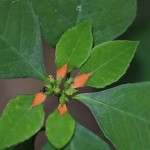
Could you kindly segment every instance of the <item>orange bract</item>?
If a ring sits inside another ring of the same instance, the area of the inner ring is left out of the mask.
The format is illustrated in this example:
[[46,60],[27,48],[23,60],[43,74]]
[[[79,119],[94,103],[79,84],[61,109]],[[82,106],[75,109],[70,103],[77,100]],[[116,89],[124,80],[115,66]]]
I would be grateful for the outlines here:
[[33,107],[40,104],[44,102],[46,98],[46,95],[44,93],[40,92],[41,93],[37,93],[34,98],[32,105],[32,107]]
[[60,115],[62,116],[66,113],[67,113],[68,110],[66,104],[59,104],[58,109]]
[[62,78],[66,75],[68,66],[66,63],[65,65],[58,69],[57,72],[56,77],[57,79]]
[[74,80],[75,81],[71,84],[71,88],[75,88],[82,87],[85,85],[92,74],[92,72],[88,73],[85,73],[76,77]]

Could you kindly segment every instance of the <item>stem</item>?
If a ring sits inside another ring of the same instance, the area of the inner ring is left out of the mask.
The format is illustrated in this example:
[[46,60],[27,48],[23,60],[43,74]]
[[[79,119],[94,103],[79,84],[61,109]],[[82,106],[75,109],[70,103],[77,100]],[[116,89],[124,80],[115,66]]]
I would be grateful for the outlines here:
[[71,74],[70,71],[68,74],[67,72],[66,79],[66,80],[70,78]]

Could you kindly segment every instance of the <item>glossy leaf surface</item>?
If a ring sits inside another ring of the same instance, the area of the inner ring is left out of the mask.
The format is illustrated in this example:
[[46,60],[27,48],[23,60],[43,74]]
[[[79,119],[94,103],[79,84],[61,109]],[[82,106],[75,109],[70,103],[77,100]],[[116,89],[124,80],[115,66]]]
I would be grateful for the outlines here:
[[72,136],[73,136],[75,128],[75,124],[76,124],[74,120],[70,114],[68,113],[65,114],[61,116],[58,111],[57,109],[56,111],[55,111],[51,114],[49,116],[46,122],[46,134],[49,140],[52,144],[53,145],[57,148],[59,149],[63,147],[70,141]]
[[150,145],[150,134],[149,136],[150,130],[150,82],[144,82],[146,83],[130,84],[124,85],[101,92],[97,93],[90,93],[77,95],[75,98],[78,99],[88,106],[91,110],[97,121],[99,125],[102,129],[107,137],[111,140],[118,150],[128,150],[126,149],[141,150],[141,149],[145,150],[149,149]]
[[43,106],[41,105],[35,107],[31,107],[32,102],[34,97],[34,95],[23,95],[16,97],[17,98],[11,100],[7,105],[0,119],[0,149],[2,149],[15,145],[28,139],[36,133],[42,127],[44,120],[44,115]]
[[[69,144],[64,148],[61,150],[95,150],[93,149],[98,150],[110,150],[109,146],[101,139],[90,131],[82,126],[78,124],[77,124],[74,136],[73,137]],[[55,150],[55,149],[52,145],[48,143],[48,144],[45,145],[42,150]]]
[[119,35],[124,32],[131,23],[135,17],[136,11],[136,0],[81,0],[41,0],[33,0],[36,11],[39,15],[42,27],[43,34],[46,39],[51,45],[55,46],[58,41],[59,40],[61,35],[68,29],[76,25],[77,24],[82,22],[88,20],[91,22],[93,28],[94,38],[94,42],[96,45],[101,43],[107,41],[111,40],[115,38]]
[[38,18],[34,12],[34,11],[31,4],[26,0],[22,1],[16,0],[6,0],[0,2],[0,57],[0,78],[28,78],[30,77],[39,79],[44,81],[46,80],[45,78],[46,74],[44,68],[42,55],[41,40],[41,36]]
[[58,69],[66,64],[68,65],[68,72],[69,72],[74,69],[79,67],[86,61],[90,54],[90,52],[92,48],[92,35],[91,26],[89,22],[84,22],[68,30],[63,34],[56,47],[56,65]]
[[139,42],[123,41],[110,41],[112,42],[107,42],[97,46],[93,49],[89,59],[88,60],[81,68],[79,74],[88,73],[92,72],[92,74],[88,81],[86,85],[93,87],[100,88],[106,87],[105,86],[117,81],[126,71],[133,57],[137,47],[138,43]]

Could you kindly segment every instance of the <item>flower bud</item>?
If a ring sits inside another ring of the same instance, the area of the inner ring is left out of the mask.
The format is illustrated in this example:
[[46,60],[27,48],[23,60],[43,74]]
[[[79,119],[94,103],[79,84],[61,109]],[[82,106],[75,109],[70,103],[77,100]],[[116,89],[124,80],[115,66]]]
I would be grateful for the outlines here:
[[55,95],[58,95],[60,92],[61,91],[59,87],[58,86],[54,86],[53,91]]
[[49,78],[50,84],[54,85],[56,81],[52,75],[49,75]]
[[68,89],[74,80],[74,78],[70,77],[65,83],[64,85],[65,89]]
[[77,92],[79,90],[72,89],[69,89],[65,90],[65,95],[70,96],[71,96]]

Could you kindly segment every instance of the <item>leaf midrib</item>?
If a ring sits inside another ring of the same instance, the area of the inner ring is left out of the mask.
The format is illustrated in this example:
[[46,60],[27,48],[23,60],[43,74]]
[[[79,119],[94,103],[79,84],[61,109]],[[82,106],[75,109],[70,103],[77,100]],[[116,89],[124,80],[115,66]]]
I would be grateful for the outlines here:
[[26,64],[30,64],[28,65],[30,66],[40,75],[41,79],[44,79],[45,81],[45,76],[31,63],[29,59],[26,58],[17,51],[13,46],[8,43],[6,39],[4,39],[1,35],[0,37],[11,49],[10,50],[14,51],[14,52],[22,58],[23,58],[24,61],[28,63]]
[[[146,122],[150,124],[150,121],[146,120],[144,119],[146,118],[139,117],[135,115],[120,109],[117,109],[117,108],[107,104],[101,102],[94,99],[92,99],[88,97],[87,97],[84,95],[80,95],[78,96],[78,95],[74,97],[74,98],[78,99],[79,96],[79,99],[79,100],[83,101],[85,100],[82,100],[82,98],[85,99],[92,101],[94,103],[98,103],[96,104],[102,105],[111,109],[119,112],[124,113],[124,114],[134,118],[136,118],[144,122]],[[81,100],[80,98],[81,96]]]
[[[25,117],[27,113],[28,114],[30,112],[31,108],[30,106],[22,115],[17,121],[16,123],[12,128],[11,132],[9,132],[9,133],[4,139],[3,137],[2,143],[5,144],[5,140],[6,142],[8,138],[11,134],[16,128],[16,127],[20,122],[22,119],[23,117],[24,119],[24,115]],[[9,146],[8,144],[7,146]],[[20,109],[21,109],[21,108],[20,107]]]
[[[82,11],[78,11],[77,19],[76,20],[76,24],[80,23],[79,22],[80,16],[80,12]],[[80,5],[81,7],[82,10],[82,5],[84,0],[81,0],[79,7]]]
[[[115,59],[130,49],[132,47],[127,48],[126,50],[122,51],[107,61],[93,71],[93,73],[97,72],[99,70],[103,67],[107,65]],[[130,58],[129,61],[131,60]],[[132,58],[132,57],[131,56],[131,58]]]
[[74,51],[76,51],[78,46],[81,42],[82,37],[84,36],[86,32],[84,31],[83,31],[78,41],[73,49],[71,54],[70,55],[66,63],[68,64],[70,60],[70,58],[74,55],[72,54],[76,52]]

